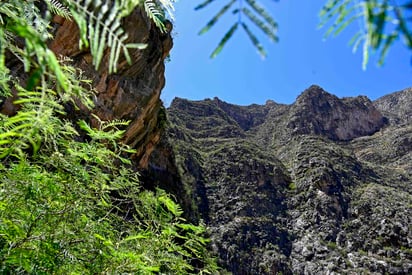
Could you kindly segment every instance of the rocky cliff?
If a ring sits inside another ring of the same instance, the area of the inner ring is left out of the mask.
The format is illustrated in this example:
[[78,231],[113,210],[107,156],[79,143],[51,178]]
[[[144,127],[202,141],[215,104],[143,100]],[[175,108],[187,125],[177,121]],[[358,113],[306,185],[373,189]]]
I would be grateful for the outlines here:
[[[97,115],[102,120],[120,119],[131,121],[122,141],[137,150],[133,157],[138,167],[146,168],[148,164],[148,159],[155,146],[159,141],[165,120],[165,111],[160,99],[160,93],[165,84],[164,69],[165,71],[164,61],[172,46],[172,39],[170,33],[162,33],[147,16],[144,10],[136,9],[133,13],[123,20],[122,27],[128,35],[127,43],[143,43],[148,45],[145,50],[130,49],[129,51],[133,64],[128,64],[123,56],[121,57],[115,74],[108,75],[109,53],[110,49],[106,49],[98,72],[94,67],[89,49],[79,49],[79,31],[75,22],[58,16],[53,17],[53,28],[54,36],[49,45],[50,49],[58,56],[63,56],[71,59],[72,65],[82,70],[83,75],[92,80],[92,86],[96,93],[95,100],[95,108],[91,110],[76,110],[68,105],[66,111],[68,116],[72,118],[82,118],[88,121],[94,126],[98,126],[96,120],[91,114]],[[13,102],[16,96],[0,101],[0,112],[12,116],[19,108]],[[11,56],[7,61],[9,67],[13,69],[12,73],[24,82],[25,76],[22,63]],[[171,30],[171,23],[166,21],[166,27]]]
[[[78,31],[74,23],[58,17],[54,19],[54,37],[49,46],[58,55],[66,56],[90,78],[96,91],[94,110],[74,110],[67,106],[67,115],[77,118],[81,117],[96,125],[92,113],[104,120],[122,119],[131,121],[123,141],[137,150],[133,157],[137,166],[144,169],[141,179],[146,187],[160,186],[172,192],[185,209],[187,218],[193,221],[203,220],[210,229],[212,245],[222,267],[235,274],[282,274],[371,273],[410,274],[412,270],[412,237],[411,219],[412,198],[410,186],[412,182],[412,134],[411,117],[412,89],[392,94],[372,102],[365,97],[339,99],[316,86],[310,87],[290,106],[269,101],[264,105],[237,106],[223,102],[217,98],[195,102],[176,98],[168,111],[169,123],[159,97],[165,82],[163,61],[172,46],[170,34],[162,34],[140,9],[122,22],[131,42],[147,43],[148,47],[142,51],[130,51],[134,63],[130,66],[122,59],[115,75],[106,75],[107,55],[99,71],[94,70],[89,52],[78,48]],[[11,116],[19,107],[12,104],[14,97],[0,101],[0,111]],[[24,78],[22,65],[17,60],[7,59],[14,65],[12,74]],[[163,131],[165,123],[169,125],[167,131]]]
[[176,98],[168,110],[169,128],[161,147],[152,155],[151,164],[158,181],[167,185],[189,212],[189,219],[203,219],[210,229],[213,249],[218,256],[221,265],[234,274],[328,274],[333,273],[412,274],[412,135],[411,114],[412,90],[406,90],[383,97],[373,102],[364,96],[352,98],[338,98],[317,86],[311,86],[301,94],[292,105],[284,105],[269,101],[264,105],[237,106],[223,102],[217,98],[195,101]]

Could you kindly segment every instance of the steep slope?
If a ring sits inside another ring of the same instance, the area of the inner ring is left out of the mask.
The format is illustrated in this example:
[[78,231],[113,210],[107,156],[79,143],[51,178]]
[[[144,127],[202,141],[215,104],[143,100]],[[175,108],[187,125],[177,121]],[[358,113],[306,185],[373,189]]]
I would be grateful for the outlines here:
[[[168,111],[170,123],[168,138],[169,166],[164,163],[157,166],[173,175],[175,181],[168,181],[179,193],[180,199],[190,212],[190,218],[202,218],[210,229],[214,249],[219,257],[221,265],[235,274],[294,274],[359,273],[363,272],[399,274],[412,273],[412,196],[410,186],[412,182],[412,128],[410,124],[411,89],[389,95],[373,102],[363,96],[339,99],[317,86],[311,86],[301,94],[293,105],[283,105],[269,101],[264,105],[237,106],[226,103],[218,99],[198,101],[175,99]],[[162,155],[161,150],[152,157],[152,163],[158,162]]]

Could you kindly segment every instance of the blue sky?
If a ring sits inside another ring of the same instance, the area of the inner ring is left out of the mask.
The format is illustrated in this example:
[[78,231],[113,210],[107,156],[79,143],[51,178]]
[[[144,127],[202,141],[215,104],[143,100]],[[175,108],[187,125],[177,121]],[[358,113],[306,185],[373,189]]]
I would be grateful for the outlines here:
[[[269,10],[279,24],[279,43],[270,43],[263,34],[258,36],[268,53],[268,58],[262,60],[242,29],[238,30],[217,58],[211,60],[209,56],[224,34],[238,18],[229,12],[207,33],[201,36],[196,34],[227,1],[216,1],[208,7],[199,11],[194,11],[194,7],[203,1],[179,0],[176,4],[174,28],[174,46],[171,52],[171,61],[166,64],[166,84],[161,97],[167,106],[175,96],[194,100],[217,97],[230,103],[241,105],[248,105],[254,103],[263,104],[269,99],[279,103],[291,104],[303,90],[312,84],[319,85],[329,92],[341,97],[348,96],[366,95],[373,100],[386,94],[412,86],[412,77],[411,52],[399,42],[390,49],[384,65],[380,68],[376,64],[377,58],[372,57],[367,67],[366,71],[362,70],[362,51],[353,53],[349,42],[356,29],[356,24],[335,38],[323,39],[326,28],[318,29],[318,14],[324,2],[320,0],[305,1],[289,0],[259,0]],[[256,30],[257,35],[261,30]]]

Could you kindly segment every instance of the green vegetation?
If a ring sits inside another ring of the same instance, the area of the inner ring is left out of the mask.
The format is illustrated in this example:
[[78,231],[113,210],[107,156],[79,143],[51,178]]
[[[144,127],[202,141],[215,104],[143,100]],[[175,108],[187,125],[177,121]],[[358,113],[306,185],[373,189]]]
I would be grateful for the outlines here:
[[296,190],[297,186],[296,187],[296,183],[292,182],[288,185],[289,190],[293,190],[291,191]]
[[336,242],[327,242],[326,247],[327,245],[328,249],[332,250],[336,250],[337,246]]
[[[137,173],[131,169],[129,156],[132,150],[118,141],[123,133],[121,127],[127,125],[126,121],[103,122],[97,118],[98,126],[94,129],[85,120],[71,121],[66,118],[65,107],[70,106],[77,108],[92,108],[93,91],[90,87],[90,82],[82,77],[82,72],[71,66],[70,59],[57,57],[47,47],[47,41],[51,38],[49,22],[53,13],[73,17],[80,27],[83,46],[89,46],[98,67],[102,49],[109,45],[117,49],[110,54],[111,70],[115,71],[117,61],[120,53],[126,54],[129,45],[123,44],[123,34],[114,22],[127,10],[132,11],[140,1],[120,1],[110,6],[108,1],[63,1],[35,1],[8,0],[0,2],[0,97],[1,101],[13,94],[18,94],[16,102],[20,110],[13,116],[0,115],[0,245],[0,274],[97,274],[134,273],[138,274],[163,273],[175,274],[200,273],[214,273],[217,268],[214,260],[208,253],[204,227],[187,223],[182,217],[182,209],[163,190],[145,191],[141,189]],[[24,67],[17,78],[13,72],[17,63]],[[107,16],[113,21],[101,21],[98,15]],[[99,32],[107,33],[106,39]],[[94,40],[95,36],[104,40]]]
[[[141,189],[137,172],[132,169],[129,155],[133,150],[118,142],[128,121],[101,121],[96,116],[97,125],[93,128],[86,120],[70,121],[65,114],[67,109],[92,109],[94,94],[90,81],[84,78],[81,71],[73,66],[70,59],[56,56],[46,45],[52,37],[50,21],[54,13],[76,21],[80,30],[80,46],[92,52],[95,69],[99,68],[105,52],[109,55],[108,72],[115,72],[121,55],[129,62],[128,51],[131,47],[141,49],[146,46],[138,43],[127,44],[127,34],[121,28],[121,19],[131,13],[138,5],[142,5],[150,18],[164,32],[166,15],[173,10],[172,0],[60,0],[2,0],[0,4],[0,101],[15,96],[19,111],[13,116],[0,115],[0,273],[62,274],[133,273],[141,274],[160,273],[172,274],[203,273],[215,273],[217,269],[215,261],[208,252],[204,226],[187,223],[182,217],[182,210],[164,190],[149,191]],[[258,225],[240,224],[235,219],[226,235],[237,241],[230,248],[234,261],[251,259],[248,253],[239,259],[237,245],[243,245],[246,234],[238,235],[239,227],[250,233],[264,229],[257,242],[268,239],[274,244],[289,243],[289,234],[275,218],[284,214],[282,189],[290,182],[281,162],[272,156],[265,165],[266,157],[250,143],[230,140],[256,124],[245,124],[240,128],[229,115],[212,117],[207,122],[215,126],[227,121],[227,126],[218,128],[214,136],[199,126],[199,118],[187,122],[187,137],[199,143],[203,137],[208,150],[190,150],[179,144],[187,152],[197,152],[195,160],[199,160],[199,176],[202,161],[211,172],[205,173],[205,179],[218,183],[222,197],[232,201],[222,200],[219,193],[213,197],[217,222],[238,217],[248,217],[239,221],[247,221],[257,213],[263,213]],[[366,58],[369,48],[381,51],[383,60],[388,47],[401,36],[411,48],[410,35],[401,11],[411,7],[392,7],[385,1],[363,1],[361,17],[366,17],[366,34],[355,40],[355,44],[363,42]],[[276,40],[275,31],[276,23],[256,1],[246,1],[245,6],[231,11],[251,21],[270,38]],[[323,14],[325,23],[337,18],[329,33],[337,34],[352,20],[350,1],[333,1],[326,5]],[[357,195],[362,203],[352,205],[370,216],[368,195],[381,193],[388,196],[375,196],[384,201],[390,195],[394,203],[411,200],[407,194],[396,195],[395,191],[369,185]],[[232,26],[212,55],[218,54],[240,24],[262,56],[264,51],[250,27],[239,17],[239,21]],[[295,169],[302,174],[312,174],[315,180],[336,171],[328,169],[317,170],[303,165]],[[380,221],[377,217],[391,217],[387,207],[371,207],[374,221]],[[237,1],[233,0],[221,10],[202,32],[206,32]],[[344,170],[348,162],[356,168],[356,161],[341,161],[335,167],[342,179],[348,178]],[[295,145],[296,160],[304,159],[305,145]],[[405,220],[408,209],[399,204],[396,212]],[[367,228],[354,223],[347,226],[364,233]],[[385,32],[384,24],[396,22],[393,31]],[[276,251],[267,257],[271,263],[281,254]],[[404,253],[410,252],[405,241],[400,240]],[[196,185],[196,177],[188,175],[184,178]],[[325,155],[325,146],[319,146],[321,154],[319,160]],[[163,124],[166,119],[162,111],[158,124]],[[188,188],[185,193],[193,197],[198,196]],[[330,162],[314,161],[314,165],[320,166]],[[235,166],[222,163],[222,159],[234,162]],[[295,190],[296,184],[291,183],[288,189]],[[391,22],[389,13],[398,19]],[[232,143],[228,150],[221,146]],[[221,184],[226,183],[231,179],[237,184]],[[273,233],[273,224],[280,229]],[[220,212],[226,206],[228,214]],[[263,171],[261,177],[254,171]],[[244,207],[249,201],[253,207]],[[211,2],[207,0],[199,9]],[[335,244],[330,242],[328,247],[333,248]],[[329,156],[338,159],[339,154]],[[342,182],[349,186],[352,182]],[[280,172],[274,173],[276,167]]]

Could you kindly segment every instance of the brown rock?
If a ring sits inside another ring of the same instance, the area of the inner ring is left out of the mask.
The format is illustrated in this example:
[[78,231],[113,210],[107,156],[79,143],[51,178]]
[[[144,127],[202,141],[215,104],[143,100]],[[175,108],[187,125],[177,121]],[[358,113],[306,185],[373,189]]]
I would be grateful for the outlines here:
[[291,110],[291,116],[287,127],[291,129],[294,134],[311,134],[324,135],[333,140],[350,140],[357,137],[373,134],[385,125],[386,120],[380,112],[375,108],[370,100],[364,96],[360,96],[353,98],[346,98],[340,99],[333,95],[326,92],[318,86],[313,85],[306,90],[298,97]]
[[[143,50],[131,49],[129,53],[133,63],[128,65],[124,57],[120,57],[116,74],[108,75],[109,50],[105,52],[100,66],[96,72],[89,49],[79,49],[79,32],[75,22],[56,16],[53,21],[55,25],[55,32],[54,39],[50,41],[49,46],[57,56],[66,56],[72,58],[74,66],[83,70],[85,75],[92,80],[96,91],[95,108],[91,111],[84,109],[78,113],[68,113],[69,118],[88,117],[93,126],[97,126],[97,121],[91,117],[92,112],[103,120],[121,119],[130,121],[123,140],[127,144],[137,150],[133,157],[140,167],[147,167],[147,160],[155,144],[157,144],[161,133],[159,113],[163,112],[160,97],[160,93],[165,84],[164,71],[164,59],[168,54],[173,44],[170,33],[163,34],[146,15],[144,10],[136,9],[132,14],[123,20],[123,28],[128,34],[128,43],[147,43],[147,48]],[[1,112],[10,115],[16,112],[16,106],[13,105],[11,100],[7,100],[2,107]],[[21,66],[16,66],[12,69],[15,74],[22,71]]]

